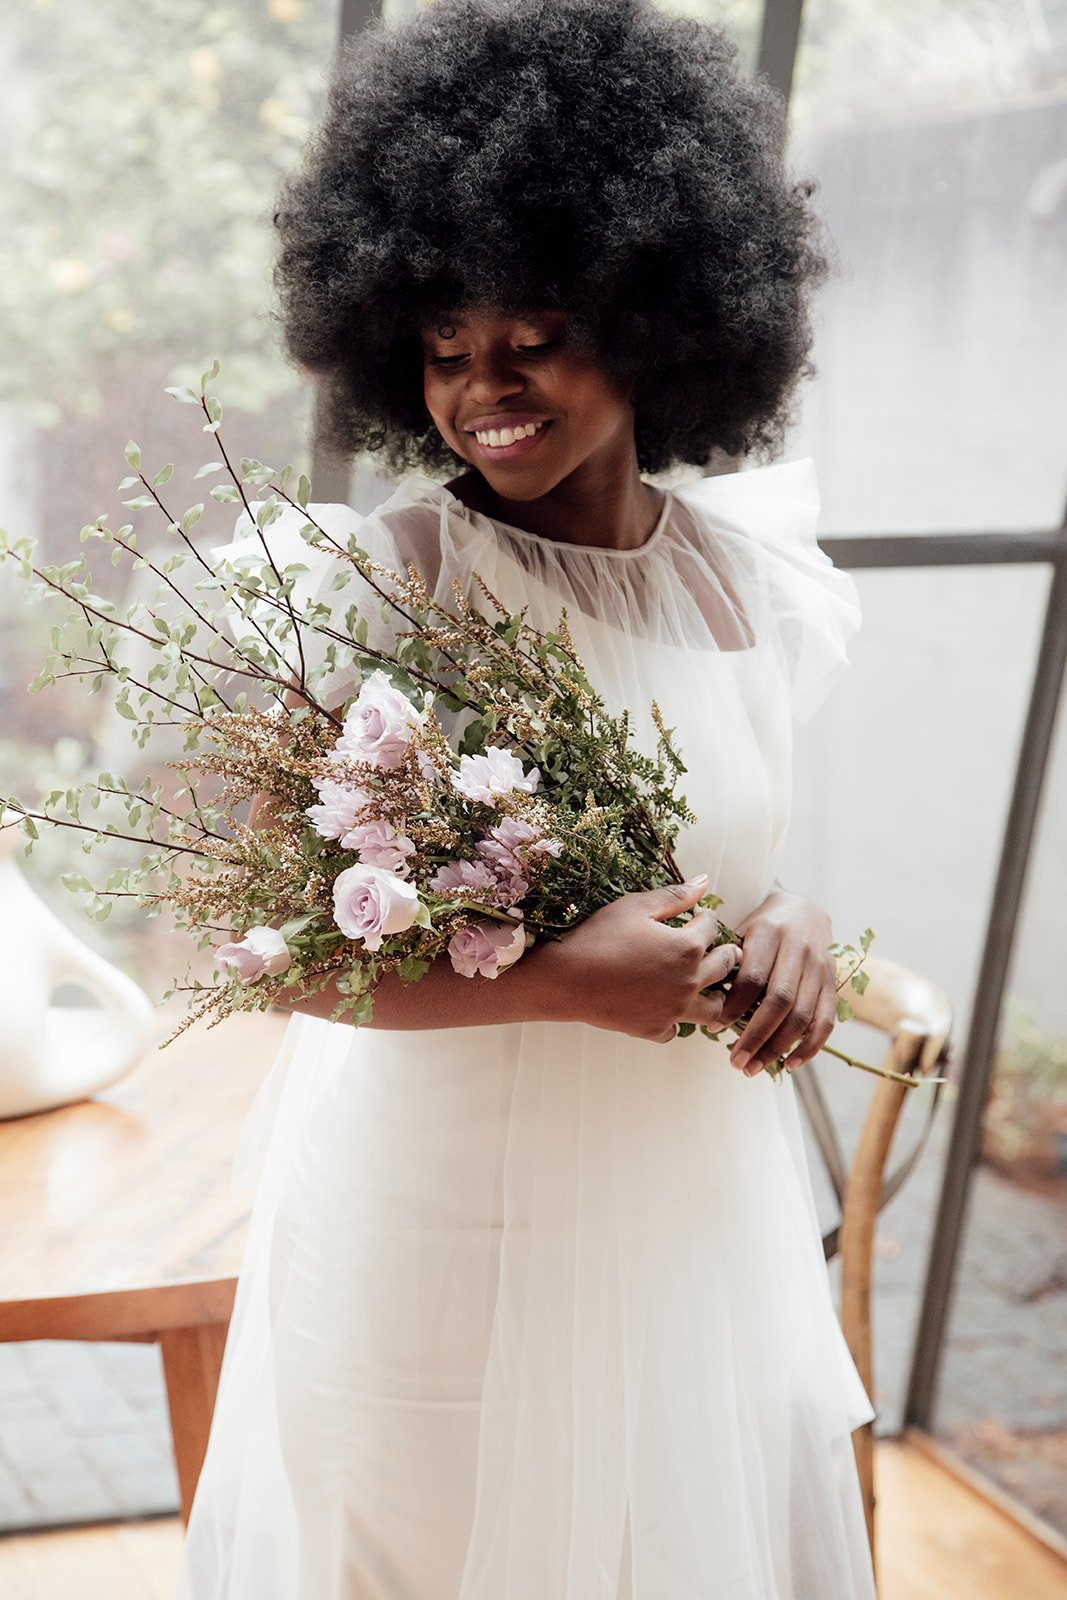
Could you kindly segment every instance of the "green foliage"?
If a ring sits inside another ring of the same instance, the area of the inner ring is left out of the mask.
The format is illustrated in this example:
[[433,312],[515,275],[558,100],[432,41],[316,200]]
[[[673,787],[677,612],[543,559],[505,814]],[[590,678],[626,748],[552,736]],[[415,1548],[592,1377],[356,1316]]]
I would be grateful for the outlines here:
[[[109,367],[145,354],[196,345],[226,351],[234,404],[253,411],[297,383],[262,326],[274,244],[269,217],[279,178],[296,163],[318,108],[337,25],[337,8],[326,0],[278,0],[252,7],[201,0],[140,0],[134,10],[123,0],[63,5],[56,0],[6,7],[5,247],[0,299],[0,333],[5,353],[0,396],[38,426],[55,423],[63,408],[95,413]],[[196,367],[177,371],[174,384],[187,404],[198,404]]]

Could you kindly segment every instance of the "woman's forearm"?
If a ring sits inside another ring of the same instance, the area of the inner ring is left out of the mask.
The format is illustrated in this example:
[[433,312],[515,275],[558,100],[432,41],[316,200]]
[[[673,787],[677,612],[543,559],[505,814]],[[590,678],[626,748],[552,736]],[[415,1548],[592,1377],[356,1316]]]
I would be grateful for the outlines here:
[[[411,1030],[476,1026],[528,1021],[569,1020],[573,1017],[573,985],[568,982],[565,941],[546,941],[535,945],[513,966],[494,979],[464,977],[455,971],[446,955],[438,958],[420,980],[405,984],[394,971],[384,974],[375,991],[372,1017],[365,1026],[384,1029]],[[333,981],[308,998],[280,998],[274,1003],[287,1010],[328,1019],[343,997]]]

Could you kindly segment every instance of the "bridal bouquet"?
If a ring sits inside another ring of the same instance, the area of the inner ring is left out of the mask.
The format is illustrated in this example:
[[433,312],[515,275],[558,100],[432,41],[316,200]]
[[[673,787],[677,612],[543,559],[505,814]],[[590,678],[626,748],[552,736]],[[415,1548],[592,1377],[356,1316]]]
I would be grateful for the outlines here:
[[[177,548],[163,561],[140,554],[132,524],[112,529],[105,514],[80,532],[157,580],[154,596],[120,613],[94,587],[84,556],[60,566],[35,566],[32,541],[0,539],[0,549],[38,589],[66,601],[68,627],[52,629],[52,651],[31,690],[76,674],[93,694],[113,681],[116,707],[140,747],[161,727],[181,729],[186,754],[166,762],[181,782],[132,785],[119,774],[103,773],[82,791],[54,791],[37,810],[8,797],[0,824],[20,826],[32,845],[41,823],[82,830],[87,855],[117,839],[148,847],[139,864],[118,869],[99,890],[79,873],[62,879],[102,919],[115,895],[133,896],[153,914],[166,904],[200,949],[213,949],[215,981],[176,983],[163,998],[185,991],[190,1005],[172,1039],[193,1021],[267,1006],[294,990],[307,996],[332,983],[340,997],[330,1020],[368,1021],[376,983],[388,970],[413,983],[441,956],[466,977],[504,975],[536,940],[557,937],[623,893],[684,881],[672,852],[681,825],[696,820],[677,786],[685,765],[655,704],[656,756],[635,748],[628,713],[612,714],[587,677],[562,614],[557,629],[545,633],[505,607],[474,574],[475,597],[455,588],[450,606],[435,599],[415,566],[392,572],[350,539],[331,538],[307,513],[309,480],[244,457],[236,471],[220,436],[221,405],[206,389],[219,370],[216,362],[200,388],[167,391],[200,409],[221,459],[204,465],[195,477],[224,476],[209,489],[214,502],[245,507],[259,538],[254,556],[210,561],[191,536],[204,504],[174,516],[163,501],[170,465],[147,477],[136,443],[126,446],[125,508],[162,512]],[[293,590],[306,564],[277,565],[266,532],[288,506],[304,515],[301,538],[337,561],[336,589],[358,573],[366,599],[341,617],[325,602],[298,607]],[[842,989],[864,990],[868,929],[859,948],[834,946]],[[328,703],[331,673],[355,666],[358,688],[342,705]],[[376,610],[388,621],[387,643],[368,640]],[[239,816],[243,804],[264,793],[270,804],[257,816]],[[113,806],[110,820],[85,820],[83,809]],[[127,659],[129,646],[154,660],[146,672]],[[735,932],[722,925],[715,943],[740,943]],[[314,634],[322,662],[307,666]],[[838,1016],[852,1014],[842,992]]]

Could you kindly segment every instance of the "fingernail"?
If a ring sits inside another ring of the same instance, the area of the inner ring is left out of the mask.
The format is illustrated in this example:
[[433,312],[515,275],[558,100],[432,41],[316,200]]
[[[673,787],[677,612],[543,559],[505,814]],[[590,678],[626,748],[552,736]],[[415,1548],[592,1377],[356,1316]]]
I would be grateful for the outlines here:
[[732,1054],[731,1059],[734,1066],[740,1069],[744,1069],[749,1061],[749,1056],[747,1052],[735,1050]]
[[704,885],[708,882],[708,873],[703,873],[688,880],[687,886],[696,887]]

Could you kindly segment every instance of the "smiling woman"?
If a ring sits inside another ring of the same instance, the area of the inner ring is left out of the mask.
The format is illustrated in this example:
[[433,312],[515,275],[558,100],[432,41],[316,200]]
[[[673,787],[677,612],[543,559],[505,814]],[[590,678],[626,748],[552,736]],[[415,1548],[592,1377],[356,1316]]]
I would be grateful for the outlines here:
[[[510,318],[532,362],[543,360],[528,348],[556,335],[549,322],[566,312],[569,350],[596,358],[635,400],[632,416],[638,468],[655,474],[678,462],[703,467],[716,447],[733,456],[772,451],[780,444],[798,379],[810,371],[807,291],[827,270],[806,183],[794,181],[783,167],[785,125],[781,105],[767,84],[740,77],[734,45],[724,32],[626,0],[587,0],[586,5],[459,5],[439,0],[402,28],[371,27],[345,46],[331,90],[329,110],[300,172],[284,187],[275,219],[281,247],[275,272],[290,357],[321,376],[328,441],[341,453],[364,454],[394,472],[455,470],[456,438],[439,432],[424,400],[421,334],[452,325],[448,319],[472,308]],[[435,337],[434,357],[450,357]]]
[[528,531],[583,543],[594,529],[593,542],[621,550],[643,545],[657,521],[663,501],[662,492],[641,481],[635,452],[633,383],[617,380],[601,362],[571,342],[566,314],[550,309],[520,317],[473,311],[423,332],[425,406],[441,436],[457,456],[472,463],[472,470],[448,485],[466,505]]
[[[325,531],[394,571],[415,568],[440,605],[484,607],[486,591],[541,631],[570,641],[597,692],[651,761],[660,720],[675,732],[691,811],[672,848],[685,883],[617,895],[555,939],[508,951],[505,971],[472,927],[459,963],[441,957],[414,983],[383,975],[365,1027],[330,1022],[339,994],[294,995],[289,1047],[241,1159],[260,1178],[206,1458],[189,1523],[179,1600],[851,1600],[875,1600],[870,1552],[850,1433],[875,1415],[834,1315],[791,1074],[819,1051],[832,1029],[836,994],[827,914],[775,885],[774,869],[789,823],[793,719],[813,712],[842,668],[859,617],[854,586],[817,547],[815,475],[805,461],[704,478],[711,450],[769,452],[780,439],[808,348],[807,290],[823,271],[806,194],[783,170],[780,110],[767,86],[742,80],[724,34],[637,0],[437,0],[396,32],[372,26],[341,55],[325,120],[278,209],[278,282],[289,354],[321,379],[333,443],[397,471],[397,488],[366,516],[336,504],[307,508]],[[300,597],[362,636],[387,666],[398,642],[355,570],[299,537],[304,514],[293,506],[261,532],[300,561]],[[442,862],[455,879],[496,870],[508,905],[524,862],[500,843],[510,801],[482,772],[466,792],[486,808],[475,860]],[[729,995],[709,991],[722,979],[719,914],[744,940]],[[711,1030],[741,998],[755,1007],[735,1057]],[[359,687],[360,667],[336,666],[318,692],[340,709]],[[486,761],[506,768],[523,733],[497,716]],[[665,491],[645,477],[688,462],[698,475]],[[391,890],[409,897],[421,868],[398,862]],[[774,1083],[763,1068],[788,1050],[788,1070]],[[710,886],[721,904],[689,916]],[[259,537],[247,511],[237,533]]]

